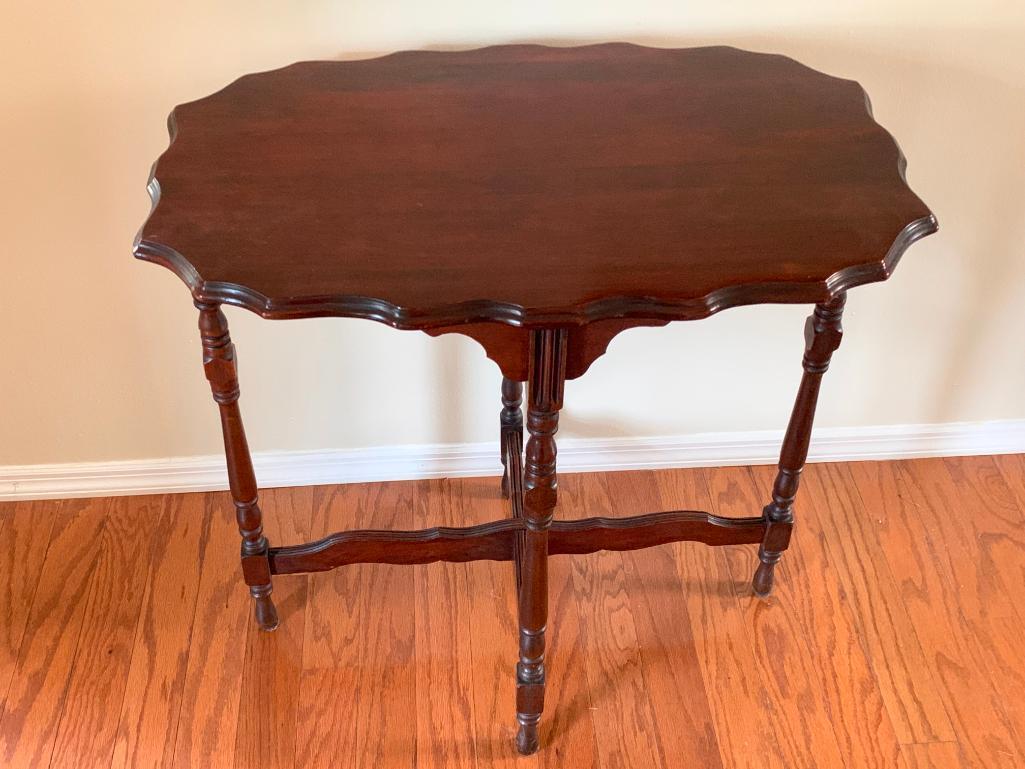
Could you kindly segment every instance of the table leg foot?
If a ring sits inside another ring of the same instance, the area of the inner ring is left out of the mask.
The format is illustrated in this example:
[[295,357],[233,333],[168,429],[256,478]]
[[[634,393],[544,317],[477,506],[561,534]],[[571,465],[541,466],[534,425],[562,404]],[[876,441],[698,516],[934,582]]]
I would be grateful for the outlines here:
[[767,552],[760,547],[759,554],[759,564],[753,578],[753,591],[758,597],[765,598],[771,594],[774,584],[774,570],[782,555],[780,552]]
[[268,584],[261,586],[251,586],[250,591],[254,604],[254,616],[261,631],[269,632],[277,629],[279,622],[279,617],[271,596],[272,586]]
[[516,743],[518,751],[525,755],[535,752],[539,745],[538,729],[543,710],[546,681],[544,662],[545,648],[545,627],[534,631],[520,630],[521,658],[516,667],[517,689],[517,711],[516,716],[518,724]]
[[530,721],[519,720],[519,728],[516,737],[516,748],[521,755],[530,755],[538,751],[540,743],[539,740],[538,728],[539,716]]

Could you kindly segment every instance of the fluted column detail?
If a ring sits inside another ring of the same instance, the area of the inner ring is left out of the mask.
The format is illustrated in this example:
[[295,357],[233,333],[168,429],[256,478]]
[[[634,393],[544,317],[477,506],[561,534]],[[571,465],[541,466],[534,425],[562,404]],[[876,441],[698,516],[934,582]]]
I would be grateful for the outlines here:
[[523,387],[521,382],[503,377],[501,391],[503,408],[500,413],[500,431],[501,459],[503,466],[503,474],[501,486],[503,496],[509,497],[510,493],[509,480],[509,453],[513,445],[510,439],[512,435],[518,434],[520,439],[516,446],[522,446],[523,430],[523,416],[521,408]]
[[557,499],[556,448],[555,437],[565,384],[567,332],[560,329],[544,329],[534,332],[531,343],[528,391],[529,402],[526,423],[529,436],[525,449],[523,514],[526,524],[520,553],[521,585],[519,594],[520,650],[517,668],[517,746],[521,753],[528,754],[538,749],[538,726],[543,708],[545,685],[545,637],[548,602],[547,560],[548,556],[548,533]]

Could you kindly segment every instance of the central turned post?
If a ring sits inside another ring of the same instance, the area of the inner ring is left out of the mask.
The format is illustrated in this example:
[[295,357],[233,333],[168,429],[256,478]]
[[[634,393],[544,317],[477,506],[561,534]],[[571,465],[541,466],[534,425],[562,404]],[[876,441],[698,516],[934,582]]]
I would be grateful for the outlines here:
[[532,333],[529,360],[527,428],[529,435],[525,451],[523,512],[526,529],[523,534],[520,569],[521,583],[519,594],[519,661],[517,665],[517,718],[519,726],[516,743],[521,754],[532,754],[539,748],[538,725],[543,711],[545,687],[545,638],[548,598],[548,535],[557,498],[556,455],[555,433],[558,427],[558,415],[562,406],[566,369],[566,352],[567,332],[563,329],[541,329]]

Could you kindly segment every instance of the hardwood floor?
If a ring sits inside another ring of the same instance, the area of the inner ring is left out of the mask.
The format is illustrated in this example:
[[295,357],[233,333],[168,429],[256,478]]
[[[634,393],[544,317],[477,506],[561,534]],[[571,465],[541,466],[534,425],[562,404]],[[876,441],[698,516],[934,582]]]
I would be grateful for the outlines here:
[[[592,769],[699,766],[708,769],[987,769],[1025,765],[1025,455],[1003,456],[808,466],[798,503],[795,542],[780,564],[775,595],[763,602],[750,594],[756,548],[675,544],[644,551],[556,557],[552,562],[549,687],[540,754],[520,758],[513,749],[516,639],[513,570],[509,563],[353,566],[313,576],[279,576],[273,581],[282,624],[272,635],[257,632],[237,564],[238,544],[230,500],[224,493],[0,504],[0,767],[89,769],[367,767],[548,767]],[[271,542],[295,542],[345,528],[467,525],[505,516],[497,477],[271,490],[262,495]],[[671,508],[704,508],[728,515],[757,515],[768,496],[772,467],[569,475],[561,477],[560,517],[633,514]]]

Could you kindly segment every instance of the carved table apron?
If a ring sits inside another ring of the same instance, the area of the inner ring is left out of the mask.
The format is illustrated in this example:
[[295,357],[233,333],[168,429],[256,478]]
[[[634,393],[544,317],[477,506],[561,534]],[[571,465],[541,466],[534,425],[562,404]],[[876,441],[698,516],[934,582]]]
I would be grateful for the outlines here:
[[[518,750],[535,751],[544,700],[548,557],[694,541],[708,545],[759,544],[753,591],[764,596],[772,589],[774,567],[790,543],[794,501],[808,448],[820,382],[838,345],[846,291],[888,277],[908,245],[936,229],[935,219],[904,182],[904,160],[892,138],[875,123],[860,85],[816,72],[787,58],[722,47],[673,50],[608,44],[582,47],[502,46],[458,53],[408,52],[367,61],[309,62],[241,78],[212,96],[176,108],[169,121],[172,141],[150,177],[153,210],[135,245],[137,257],[167,266],[188,284],[199,313],[204,368],[220,411],[230,486],[242,539],[241,564],[260,628],[271,631],[279,622],[271,596],[273,574],[319,572],[350,564],[491,560],[514,562],[519,609],[519,658],[516,666]],[[221,304],[241,306],[268,318],[357,317],[434,335],[459,332],[478,341],[503,372],[500,421],[502,491],[510,500],[511,517],[470,527],[401,531],[351,530],[303,544],[271,546],[263,532],[257,485],[241,419],[235,356]],[[771,499],[760,515],[736,520],[696,511],[655,512],[637,517],[556,520],[556,434],[566,379],[578,378],[623,329],[701,318],[735,305],[786,302],[815,305],[805,330],[804,372],[785,437]],[[527,383],[526,444],[520,405]]]

